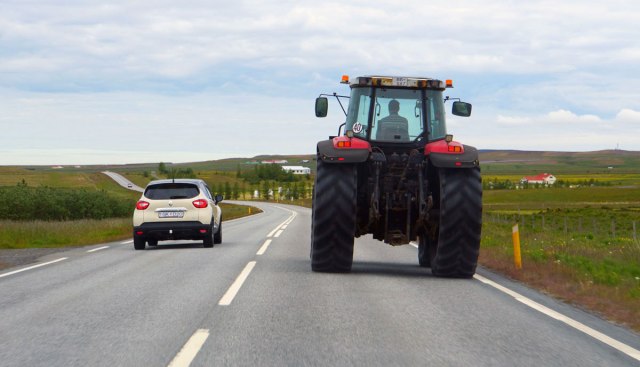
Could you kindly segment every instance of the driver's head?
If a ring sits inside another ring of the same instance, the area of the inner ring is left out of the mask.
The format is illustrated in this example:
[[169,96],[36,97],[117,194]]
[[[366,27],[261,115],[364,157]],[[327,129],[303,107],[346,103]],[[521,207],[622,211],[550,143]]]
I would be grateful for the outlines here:
[[389,103],[389,112],[392,113],[398,113],[399,109],[399,102],[396,100],[391,100]]

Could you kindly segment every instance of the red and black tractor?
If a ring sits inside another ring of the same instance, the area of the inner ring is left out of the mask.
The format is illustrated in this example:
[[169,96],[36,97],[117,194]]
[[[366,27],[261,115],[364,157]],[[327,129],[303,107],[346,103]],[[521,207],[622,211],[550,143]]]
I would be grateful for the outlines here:
[[327,116],[328,97],[334,96],[343,107],[340,98],[350,98],[345,121],[339,130],[339,135],[317,143],[317,172],[313,195],[311,245],[311,265],[314,272],[350,272],[353,261],[354,238],[368,234],[392,246],[417,242],[419,265],[429,267],[435,276],[468,278],[474,276],[479,253],[482,213],[482,188],[477,148],[454,142],[446,130],[444,108],[447,101],[452,101],[452,113],[457,116],[469,117],[472,106],[455,98],[443,97],[443,92],[453,84],[449,79],[445,82],[431,78],[411,77],[365,76],[351,80],[345,75],[342,81],[351,87],[350,96],[321,94],[316,100],[316,117]]

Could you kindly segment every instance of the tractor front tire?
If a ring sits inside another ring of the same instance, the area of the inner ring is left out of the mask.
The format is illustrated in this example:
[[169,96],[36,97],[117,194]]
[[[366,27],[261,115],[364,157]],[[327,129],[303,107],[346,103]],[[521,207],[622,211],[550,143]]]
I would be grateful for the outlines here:
[[316,181],[313,194],[311,240],[311,267],[314,272],[349,272],[352,268],[356,220],[357,167],[353,164],[338,163],[334,164],[323,162],[321,158],[318,158]]
[[479,253],[482,222],[482,188],[480,172],[480,168],[464,169],[441,169],[439,171],[439,205],[440,211],[437,235],[433,242],[425,241],[425,255],[430,256],[432,274],[440,277],[463,278],[470,278],[475,274]]

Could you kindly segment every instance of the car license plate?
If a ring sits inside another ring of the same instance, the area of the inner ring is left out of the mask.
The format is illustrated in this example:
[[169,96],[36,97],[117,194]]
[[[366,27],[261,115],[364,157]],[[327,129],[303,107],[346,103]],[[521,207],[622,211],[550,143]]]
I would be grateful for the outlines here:
[[159,219],[160,218],[183,218],[184,214],[184,212],[180,211],[172,211],[168,212],[158,212]]

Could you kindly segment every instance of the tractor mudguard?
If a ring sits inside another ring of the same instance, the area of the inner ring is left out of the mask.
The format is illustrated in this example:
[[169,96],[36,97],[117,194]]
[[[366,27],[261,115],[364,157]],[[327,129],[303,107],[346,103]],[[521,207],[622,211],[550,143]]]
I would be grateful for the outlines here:
[[[338,137],[330,140],[322,141],[317,144],[318,159],[322,159],[324,162],[333,163],[361,163],[368,160],[370,152],[370,146],[368,142],[355,138]],[[338,148],[337,145],[338,141],[349,141],[353,143],[350,147],[344,147]]]
[[463,153],[453,153],[429,152],[428,158],[433,166],[441,168],[471,168],[479,166],[478,152],[476,148],[468,145],[463,145]]

